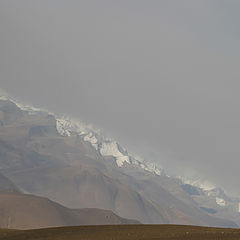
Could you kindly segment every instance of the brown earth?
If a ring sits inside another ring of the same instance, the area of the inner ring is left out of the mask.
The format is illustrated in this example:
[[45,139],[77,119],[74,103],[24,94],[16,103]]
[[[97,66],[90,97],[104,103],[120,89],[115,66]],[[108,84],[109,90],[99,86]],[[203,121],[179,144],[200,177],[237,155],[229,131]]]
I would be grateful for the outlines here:
[[240,239],[240,229],[212,228],[191,226],[169,225],[116,225],[114,226],[87,226],[75,227],[53,228],[22,231],[16,230],[0,230],[0,239],[5,240],[28,240],[32,239],[41,240],[77,240],[81,239],[88,240],[159,240],[228,240],[236,240]]
[[49,199],[36,196],[17,193],[0,192],[0,228],[17,229],[30,229],[52,227],[68,226],[91,225],[100,225],[129,224],[134,224],[139,223],[138,221],[125,219],[118,216],[111,211],[107,210],[95,209],[71,209],[64,207],[59,204],[49,200]]

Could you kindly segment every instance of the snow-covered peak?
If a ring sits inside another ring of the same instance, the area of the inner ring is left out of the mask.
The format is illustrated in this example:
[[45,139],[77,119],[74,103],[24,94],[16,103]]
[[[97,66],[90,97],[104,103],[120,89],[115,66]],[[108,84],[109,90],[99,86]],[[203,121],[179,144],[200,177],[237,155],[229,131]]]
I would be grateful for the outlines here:
[[157,165],[151,162],[146,162],[144,159],[135,157],[133,155],[129,154],[127,150],[114,140],[110,138],[104,136],[99,129],[94,129],[93,125],[88,125],[76,120],[71,119],[66,117],[56,118],[56,126],[58,131],[60,135],[67,137],[71,136],[72,134],[76,134],[82,137],[85,142],[89,142],[103,157],[113,157],[115,160],[118,167],[123,167],[125,163],[128,164],[132,164],[141,168],[145,170],[156,174],[161,176],[162,169],[157,167]]

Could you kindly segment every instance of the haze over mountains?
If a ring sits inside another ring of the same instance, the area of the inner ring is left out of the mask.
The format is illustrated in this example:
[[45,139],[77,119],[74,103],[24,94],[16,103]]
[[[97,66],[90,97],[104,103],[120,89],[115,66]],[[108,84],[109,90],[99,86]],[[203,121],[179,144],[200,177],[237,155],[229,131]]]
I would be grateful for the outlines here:
[[33,1],[29,0],[1,0],[0,5],[0,27],[1,31],[0,58],[1,87],[14,96],[55,112],[77,117],[105,129],[117,140],[146,158],[157,161],[170,171],[177,169],[176,174],[183,173],[189,176],[192,171],[201,172],[201,177],[217,183],[232,194],[240,196],[238,184],[240,150],[239,145],[240,128],[239,93],[240,84],[239,79],[240,38],[239,27],[239,17],[240,1],[217,0],[147,1],[143,0],[119,1],[104,0],[80,1],[70,0],[66,1],[52,0]]
[[[159,1],[133,0],[81,0],[38,0],[0,0],[0,89],[0,119],[0,238],[13,239],[49,238],[64,239],[80,237],[110,239],[118,232],[117,237],[129,239],[167,237],[188,239],[227,238],[238,238],[240,225],[240,190],[239,186],[240,150],[240,100],[239,43],[240,1],[212,0],[163,0]],[[189,225],[230,228],[228,231],[198,227]],[[70,227],[80,225],[119,225],[115,226],[91,226]],[[13,228],[27,231],[7,230]]]
[[[135,222],[121,218],[135,219],[143,223],[169,223],[232,227],[237,227],[240,222],[239,205],[239,200],[228,197],[223,190],[216,187],[210,188],[204,188],[199,184],[168,176],[154,164],[133,156],[117,142],[104,136],[93,128],[87,125],[72,120],[68,118],[60,118],[49,112],[23,105],[10,98],[2,96],[0,102],[0,164],[1,172],[5,177],[1,177],[2,191],[6,188],[13,189],[13,193],[3,193],[0,205],[5,212],[6,220],[11,217],[8,209],[12,209],[11,205],[3,205],[16,201],[8,199],[21,199],[21,202],[39,202],[50,212],[55,209],[52,215],[53,222],[46,222],[45,226],[85,224],[102,223],[130,223]],[[120,218],[112,213],[108,212],[111,217],[106,220],[104,211],[96,210],[88,215],[85,210],[72,211],[66,208],[80,209],[85,208],[96,208],[109,210],[122,217]],[[90,221],[85,221],[81,219],[91,218],[91,214],[98,216]],[[20,215],[24,212],[24,207],[18,204]],[[9,227],[23,227],[17,222]],[[70,212],[75,213],[68,218],[63,217]],[[32,196],[21,195],[22,193],[36,195]],[[41,196],[50,199],[39,198],[34,196]],[[40,227],[43,220],[39,219]]]

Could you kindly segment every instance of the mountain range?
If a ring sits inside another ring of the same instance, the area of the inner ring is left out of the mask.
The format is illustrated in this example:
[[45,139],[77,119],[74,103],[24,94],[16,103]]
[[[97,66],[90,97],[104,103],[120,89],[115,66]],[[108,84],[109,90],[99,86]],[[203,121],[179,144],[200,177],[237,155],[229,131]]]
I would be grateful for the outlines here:
[[[198,182],[179,177],[169,176],[156,163],[150,162],[130,154],[128,150],[112,139],[104,137],[102,133],[91,126],[69,118],[57,116],[50,112],[24,105],[11,98],[2,96],[0,100],[0,174],[0,196],[0,211],[5,217],[4,223],[0,223],[1,227],[22,228],[42,227],[43,221],[48,226],[63,226],[89,224],[135,223],[139,221],[143,223],[159,223],[184,224],[225,227],[236,227],[240,224],[239,199],[227,196],[222,189],[214,186],[206,187]],[[24,226],[16,220],[14,224],[9,224],[9,219],[16,219],[23,214],[34,212],[39,218],[34,225],[29,224],[35,222],[30,215],[24,219],[29,219],[29,223]],[[12,216],[11,210],[17,201],[19,215]],[[45,212],[53,214],[47,219],[54,219],[46,221],[38,214]],[[23,206],[32,206],[33,210],[29,211]],[[41,208],[34,210],[34,205],[41,205]]]

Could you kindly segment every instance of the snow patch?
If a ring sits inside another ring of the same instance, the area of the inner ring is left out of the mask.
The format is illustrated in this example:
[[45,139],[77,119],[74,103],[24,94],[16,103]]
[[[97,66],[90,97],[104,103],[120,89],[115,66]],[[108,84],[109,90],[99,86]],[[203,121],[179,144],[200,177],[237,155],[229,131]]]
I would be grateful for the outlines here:
[[117,142],[113,141],[107,141],[102,143],[100,148],[100,152],[102,156],[112,156],[116,158],[116,162],[119,167],[122,167],[125,161],[126,162],[130,164],[130,159],[128,155],[123,153],[124,152],[120,151],[120,148]]
[[221,206],[226,206],[226,201],[224,199],[216,197],[216,203]]
[[114,141],[110,142],[103,142],[101,146],[100,153],[104,156],[109,156],[120,157],[124,155],[119,151],[118,144]]
[[116,157],[116,162],[119,167],[122,167],[125,161],[126,162],[130,164],[130,160],[128,156],[119,156],[121,157]]
[[[98,149],[98,140],[95,135],[91,132],[87,134],[83,137],[83,138],[84,141],[89,142],[97,151]],[[84,132],[83,133],[84,135]]]
[[58,119],[56,121],[56,126],[58,133],[62,136],[71,136],[71,134],[69,130],[66,126],[67,126],[67,124],[64,120]]

